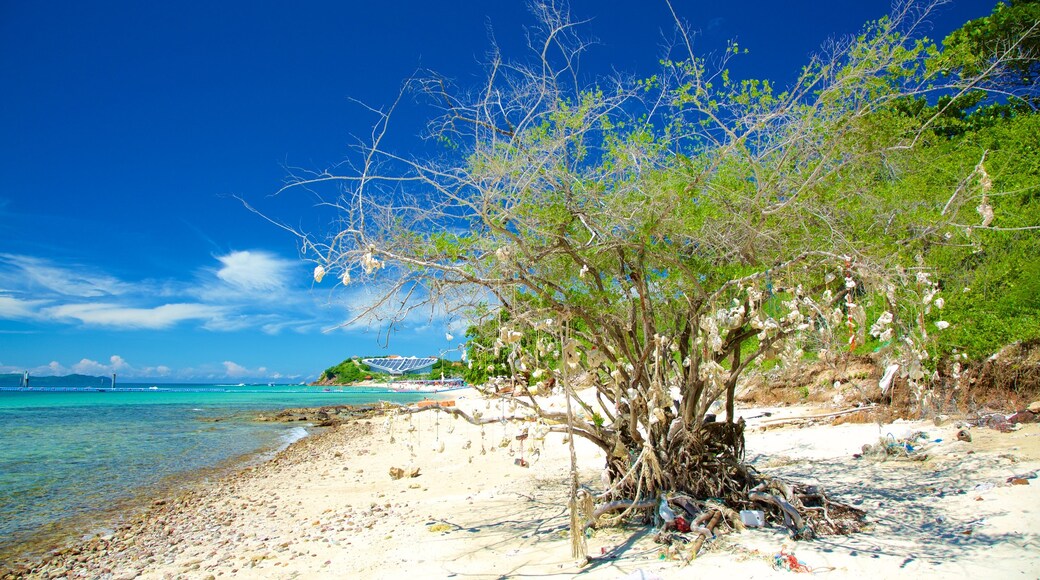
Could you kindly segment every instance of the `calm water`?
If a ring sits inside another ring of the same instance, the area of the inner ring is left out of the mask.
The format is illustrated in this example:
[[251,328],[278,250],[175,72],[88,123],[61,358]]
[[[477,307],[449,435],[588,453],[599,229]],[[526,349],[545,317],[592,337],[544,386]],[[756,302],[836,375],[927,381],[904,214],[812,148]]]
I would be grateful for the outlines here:
[[162,385],[156,390],[148,390],[149,385],[123,385],[124,390],[64,392],[0,391],[0,555],[45,546],[65,536],[96,531],[111,522],[113,510],[148,491],[244,456],[278,448],[307,434],[303,426],[252,421],[255,411],[340,404],[363,404],[383,400],[408,403],[423,396],[398,394],[379,389],[349,389],[342,392],[325,392],[314,387],[274,386]]

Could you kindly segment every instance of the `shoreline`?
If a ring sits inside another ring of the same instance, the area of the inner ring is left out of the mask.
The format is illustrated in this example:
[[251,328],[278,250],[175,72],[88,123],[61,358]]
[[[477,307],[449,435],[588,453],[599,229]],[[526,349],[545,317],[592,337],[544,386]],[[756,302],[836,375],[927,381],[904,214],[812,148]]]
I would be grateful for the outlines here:
[[[38,562],[55,553],[70,549],[95,537],[110,534],[130,521],[136,520],[157,502],[165,502],[207,483],[270,460],[283,450],[303,439],[312,436],[322,428],[315,426],[302,427],[309,432],[303,437],[258,448],[252,451],[224,459],[217,464],[168,475],[155,483],[137,488],[129,495],[119,498],[103,510],[66,516],[52,522],[21,540],[4,547],[0,554],[0,564],[11,562],[21,565]],[[0,565],[0,579],[9,570]]]
[[136,522],[151,512],[153,506],[176,501],[180,496],[275,459],[282,452],[306,439],[321,435],[328,427],[363,418],[377,416],[398,403],[383,401],[369,403],[294,407],[277,410],[262,410],[237,411],[201,420],[205,422],[221,422],[231,420],[280,423],[288,426],[297,423],[306,431],[304,435],[225,459],[216,464],[172,474],[155,483],[138,488],[128,495],[118,499],[103,510],[65,516],[0,549],[0,579],[13,569],[41,563],[57,554],[71,550],[98,537],[110,536],[130,522]]
[[[587,540],[592,561],[584,567],[571,560],[566,507],[569,456],[560,434],[530,438],[522,449],[516,442],[517,426],[495,423],[479,427],[431,412],[404,416],[364,417],[338,424],[293,443],[267,461],[229,472],[167,499],[160,498],[111,534],[83,541],[28,573],[27,577],[196,578],[278,578],[399,577],[404,571],[419,577],[540,575],[613,579],[638,571],[666,578],[686,577],[692,572],[771,578],[773,556],[783,549],[816,570],[831,569],[832,577],[894,576],[963,577],[971,574],[1028,576],[1040,568],[1040,509],[1040,478],[1019,486],[1004,482],[1010,475],[1040,469],[1040,425],[1027,425],[1012,434],[973,428],[974,443],[956,440],[957,425],[902,421],[884,425],[859,423],[776,426],[760,419],[748,420],[748,460],[762,472],[825,485],[839,500],[862,504],[873,523],[867,532],[793,543],[779,527],[723,535],[707,543],[700,557],[686,567],[653,542],[651,528],[599,529]],[[929,433],[918,460],[854,458],[854,454],[890,432],[898,436],[915,430]],[[597,449],[577,438],[580,480],[597,489],[603,460]],[[496,416],[506,407],[468,392],[455,399],[458,406]],[[773,409],[772,420],[812,412],[805,406]],[[390,468],[418,469],[417,477],[390,478]],[[516,465],[522,452],[530,467]]]

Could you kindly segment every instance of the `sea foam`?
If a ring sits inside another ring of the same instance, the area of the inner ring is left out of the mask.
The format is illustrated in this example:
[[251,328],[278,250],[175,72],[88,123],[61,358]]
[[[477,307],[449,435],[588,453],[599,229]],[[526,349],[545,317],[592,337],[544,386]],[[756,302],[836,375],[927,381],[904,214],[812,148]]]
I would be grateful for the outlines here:
[[283,450],[293,443],[302,439],[308,435],[308,431],[303,427],[295,427],[288,430],[281,435],[281,444],[278,450]]

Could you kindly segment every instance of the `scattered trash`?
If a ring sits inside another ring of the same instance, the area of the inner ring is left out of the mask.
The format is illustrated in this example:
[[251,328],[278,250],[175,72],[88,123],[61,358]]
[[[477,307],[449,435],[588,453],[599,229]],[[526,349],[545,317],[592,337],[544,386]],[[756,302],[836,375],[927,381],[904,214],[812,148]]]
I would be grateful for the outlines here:
[[970,433],[966,430],[962,430],[958,431],[956,436],[958,441],[972,442],[972,437]]
[[781,549],[779,553],[775,555],[773,565],[774,569],[802,573],[812,573],[813,569],[804,563],[800,561],[792,554],[788,554]]
[[802,534],[807,528],[804,524],[802,517],[796,508],[783,498],[767,493],[760,491],[751,491],[748,495],[750,500],[773,504],[780,509],[784,519],[784,525],[796,536]]
[[1021,478],[1012,478],[1008,480],[1011,485],[1029,485],[1029,481],[1027,479]]
[[452,525],[444,523],[439,523],[431,525],[427,528],[429,532],[437,533],[450,531],[454,528]]
[[748,527],[762,527],[765,525],[764,512],[760,510],[740,510],[740,516],[741,522]]
[[658,513],[665,527],[676,519],[676,514],[670,507],[666,499],[662,498],[659,505]]
[[989,491],[995,488],[997,486],[991,482],[984,482],[978,484],[974,486],[973,491],[980,492]]
[[857,459],[864,456],[879,458],[883,460],[892,457],[901,457],[919,461],[925,460],[928,456],[923,452],[931,443],[928,434],[920,431],[911,434],[901,439],[897,439],[891,434],[881,438],[876,444],[865,444],[862,448],[862,453],[853,455]]
[[878,385],[882,392],[882,394],[887,394],[888,390],[891,386],[897,370],[898,372],[899,364],[892,364],[887,367],[883,376],[879,381]]
[[691,527],[689,522],[683,517],[680,516],[675,519],[674,523],[677,531],[681,533],[687,533],[691,531]]

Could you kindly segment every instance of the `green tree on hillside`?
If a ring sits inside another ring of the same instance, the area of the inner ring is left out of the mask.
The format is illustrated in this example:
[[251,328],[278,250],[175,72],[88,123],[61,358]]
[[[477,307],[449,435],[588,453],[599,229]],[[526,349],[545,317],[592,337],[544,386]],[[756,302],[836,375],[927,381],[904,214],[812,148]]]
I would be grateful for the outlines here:
[[[541,397],[519,392],[513,398],[559,429],[585,437],[605,451],[610,483],[599,500],[633,500],[675,491],[744,507],[759,478],[742,463],[743,427],[734,410],[735,385],[749,365],[765,359],[796,362],[808,347],[831,360],[875,335],[892,345],[885,356],[900,363],[904,381],[923,396],[928,387],[927,364],[941,289],[924,257],[941,241],[992,226],[974,207],[993,207],[978,168],[986,169],[981,149],[954,163],[929,164],[929,152],[943,137],[933,129],[935,114],[923,120],[898,108],[912,94],[967,95],[979,79],[957,75],[941,88],[930,62],[938,50],[914,34],[929,14],[909,3],[806,66],[794,87],[782,92],[765,80],[738,79],[690,51],[684,59],[664,62],[660,74],[641,83],[607,78],[584,86],[575,66],[586,45],[565,13],[548,4],[535,5],[543,21],[533,62],[505,62],[497,54],[488,67],[489,79],[475,92],[457,91],[436,75],[412,85],[443,109],[430,127],[454,152],[447,160],[409,160],[381,148],[380,139],[390,115],[381,118],[373,143],[360,155],[357,174],[299,180],[300,187],[331,181],[347,185],[342,197],[328,204],[338,209],[335,232],[326,240],[302,236],[307,251],[317,254],[321,271],[366,284],[378,298],[367,312],[393,325],[422,304],[489,305],[503,313],[475,326],[473,338],[514,373],[542,373],[539,394],[552,385],[565,394],[577,379],[593,390],[565,414],[543,409]],[[803,509],[807,530],[836,531],[819,513]],[[705,413],[715,401],[725,402],[726,422],[704,422]]]
[[1008,5],[1000,1],[992,14],[966,23],[944,39],[942,57],[936,61],[939,66],[965,77],[977,77],[981,82],[999,85],[1005,91],[1022,91],[1024,97],[1036,107],[1040,77],[1040,0],[1012,0]]
[[362,381],[373,374],[369,367],[358,360],[351,358],[345,360],[339,364],[329,368],[324,371],[319,378],[319,382],[329,381],[339,384],[350,384]]

